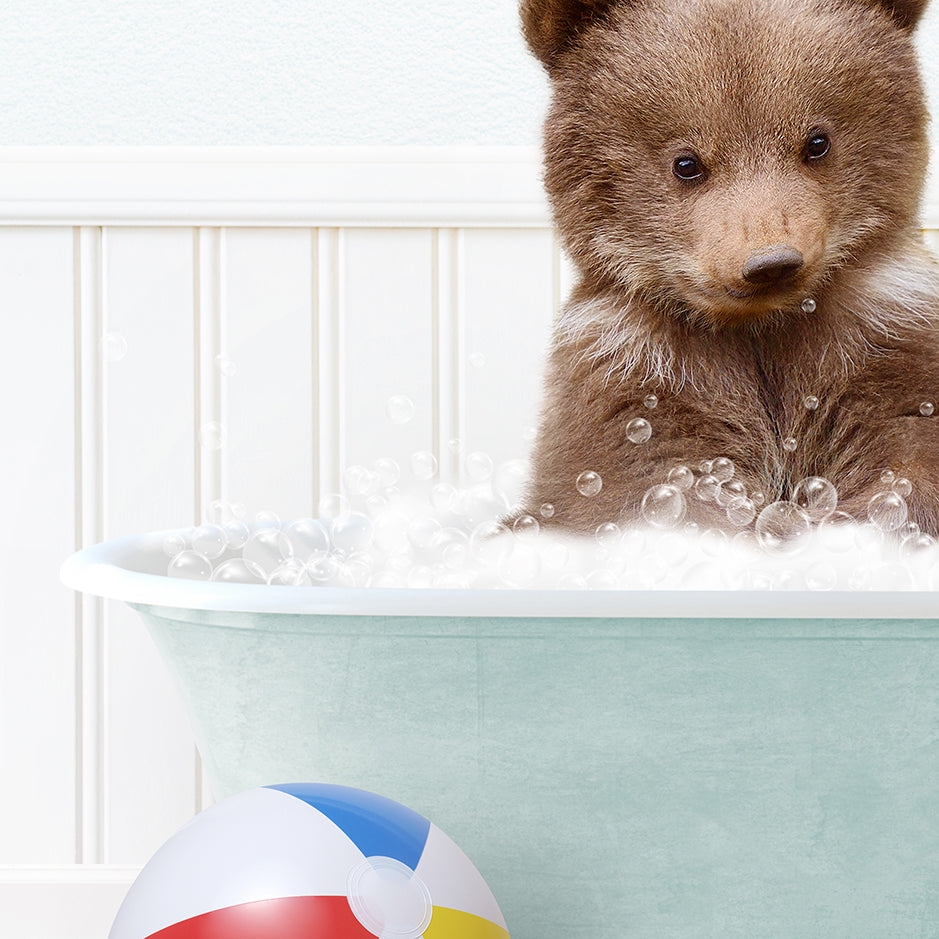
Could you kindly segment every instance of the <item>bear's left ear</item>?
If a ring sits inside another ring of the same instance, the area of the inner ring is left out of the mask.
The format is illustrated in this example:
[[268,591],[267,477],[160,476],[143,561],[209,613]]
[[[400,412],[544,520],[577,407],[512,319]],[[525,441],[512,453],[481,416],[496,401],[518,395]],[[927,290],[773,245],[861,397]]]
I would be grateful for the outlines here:
[[550,71],[557,64],[563,53],[573,45],[582,31],[592,23],[601,19],[618,0],[521,0],[520,11],[523,31],[530,49]]
[[870,5],[884,9],[897,23],[903,29],[909,31],[913,30],[927,7],[929,0],[866,0]]

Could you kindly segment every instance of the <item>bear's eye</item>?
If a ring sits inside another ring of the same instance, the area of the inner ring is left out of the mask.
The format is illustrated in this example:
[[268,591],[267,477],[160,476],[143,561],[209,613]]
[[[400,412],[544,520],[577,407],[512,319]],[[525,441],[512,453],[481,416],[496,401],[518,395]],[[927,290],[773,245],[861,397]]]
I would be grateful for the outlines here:
[[813,132],[806,141],[803,150],[803,158],[807,161],[813,161],[821,159],[827,155],[830,149],[831,144],[829,136],[823,132]]
[[685,154],[676,158],[673,163],[673,173],[679,179],[686,182],[696,182],[704,178],[705,171],[703,166],[697,157],[689,154]]

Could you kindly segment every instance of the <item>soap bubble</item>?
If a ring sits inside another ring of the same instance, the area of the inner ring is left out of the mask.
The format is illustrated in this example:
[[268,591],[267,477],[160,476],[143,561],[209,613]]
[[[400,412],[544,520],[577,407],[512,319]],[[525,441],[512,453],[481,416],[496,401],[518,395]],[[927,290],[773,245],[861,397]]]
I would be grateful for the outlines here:
[[893,491],[885,491],[877,494],[869,501],[867,508],[867,515],[870,522],[881,532],[894,531],[902,526],[907,519],[908,509],[905,501],[901,495]]
[[702,460],[698,465],[698,471],[703,475],[710,475],[712,470],[713,462],[712,460]]
[[727,547],[728,543],[728,538],[725,532],[715,528],[711,528],[704,531],[700,537],[700,545],[705,554],[714,557],[719,557]]
[[319,500],[318,509],[318,516],[323,519],[332,519],[347,516],[351,511],[351,503],[347,497],[339,493],[328,493]]
[[238,550],[242,548],[249,538],[251,534],[251,529],[247,524],[241,521],[233,519],[222,526],[228,545],[230,549]]
[[178,533],[171,533],[164,538],[162,544],[162,550],[167,557],[172,558],[184,551],[188,546],[187,538]]
[[832,590],[836,587],[838,580],[838,570],[831,562],[824,562],[811,565],[805,572],[805,585],[809,590],[822,591]]
[[432,517],[413,517],[407,527],[407,538],[411,545],[419,551],[429,547],[434,537],[441,529],[440,523]]
[[343,552],[366,551],[372,546],[374,538],[374,530],[372,520],[366,516],[358,513],[353,513],[349,515],[334,519],[330,527],[330,538],[333,546]]
[[700,501],[705,502],[715,502],[720,488],[720,482],[716,477],[710,474],[706,474],[698,478],[695,482],[694,487],[694,491]]
[[750,494],[750,498],[756,507],[760,507],[764,505],[766,500],[765,494],[760,490],[756,490]]
[[492,458],[486,453],[481,451],[474,451],[466,455],[464,462],[464,469],[468,478],[472,481],[478,483],[485,482],[490,479],[493,473],[494,465]]
[[586,497],[592,497],[598,494],[602,487],[602,479],[599,474],[590,470],[580,473],[576,480],[576,487],[579,493]]
[[645,418],[634,418],[627,423],[625,432],[628,440],[635,444],[641,444],[646,442],[651,438],[652,432],[651,424]]
[[686,503],[682,492],[675,486],[667,484],[660,484],[649,489],[645,494],[641,503],[641,514],[647,523],[658,529],[670,529],[678,525],[684,517],[686,510]]
[[267,582],[264,572],[258,565],[241,557],[236,557],[224,561],[213,571],[211,579],[216,582],[229,583],[243,583],[258,584]]
[[455,487],[448,483],[443,482],[435,484],[431,489],[430,494],[430,504],[437,510],[443,512],[451,511],[456,497],[456,491]]
[[228,544],[224,530],[220,527],[215,525],[203,525],[194,529],[192,533],[192,549],[210,560],[218,559],[225,551]]
[[895,481],[896,477],[895,473],[891,469],[886,469],[881,473],[880,477],[880,481],[886,485],[891,485]]
[[413,453],[410,459],[410,463],[412,474],[416,479],[424,481],[432,479],[437,474],[438,466],[437,460],[433,453],[425,450]]
[[719,457],[712,461],[711,474],[721,483],[727,482],[734,476],[735,470],[735,466],[732,460],[726,457]]
[[837,509],[822,520],[818,528],[818,541],[826,550],[841,553],[851,550],[855,545],[855,529],[857,524],[854,518],[848,513]]
[[167,576],[176,578],[207,581],[212,576],[212,564],[208,558],[192,550],[184,550],[170,560],[167,570]]
[[101,343],[105,359],[109,362],[116,362],[122,360],[126,356],[128,349],[128,344],[126,338],[119,332],[110,331],[105,333],[101,338]]
[[453,527],[441,528],[431,537],[430,548],[435,557],[439,557],[444,565],[451,570],[459,570],[465,568],[470,556],[469,547],[469,537],[465,532]]
[[782,445],[784,450],[788,452],[794,452],[798,447],[798,441],[793,437],[788,437],[783,440]]
[[219,450],[223,448],[227,439],[227,433],[224,427],[220,422],[214,421],[204,423],[200,431],[200,441],[203,448],[209,450]]
[[726,507],[726,515],[729,521],[734,525],[738,527],[744,527],[750,524],[756,516],[757,512],[757,507],[751,499],[742,496],[734,499],[729,502]]
[[222,354],[215,355],[215,364],[220,374],[224,377],[233,377],[237,371],[237,365],[233,360],[226,355]]
[[498,563],[505,557],[513,551],[514,543],[508,528],[504,524],[493,519],[478,524],[473,530],[470,536],[470,551],[475,559],[486,564]]
[[803,400],[804,407],[808,410],[813,411],[818,409],[820,402],[818,397],[814,395],[808,395]]
[[895,480],[892,485],[892,490],[905,499],[912,493],[912,484],[909,479],[901,477]]
[[690,468],[684,465],[679,465],[668,471],[667,478],[667,482],[679,489],[685,491],[691,488],[694,484],[694,473]]
[[232,519],[233,515],[231,504],[221,499],[215,499],[203,511],[203,521],[208,524],[223,525]]
[[356,464],[346,468],[342,474],[344,490],[352,496],[367,496],[376,493],[381,483],[378,474],[362,465]]
[[805,298],[801,304],[802,311],[808,314],[814,313],[817,308],[817,304],[815,300],[811,298]]
[[384,488],[389,488],[394,486],[400,480],[400,467],[396,461],[387,457],[383,457],[375,460],[374,467],[378,477],[380,486]]
[[518,517],[515,521],[512,528],[513,532],[517,535],[532,535],[537,533],[540,529],[540,524],[533,516],[525,514]]
[[255,514],[255,529],[279,529],[281,526],[281,519],[273,510],[261,510]]
[[778,501],[766,506],[760,513],[756,522],[756,533],[759,543],[763,550],[778,556],[785,557],[793,556],[807,547],[811,530],[811,522],[808,515],[800,506],[788,501]]
[[290,540],[286,534],[278,529],[268,528],[255,531],[246,543],[243,549],[243,556],[245,560],[257,565],[263,572],[265,579],[286,559],[293,556],[293,548]]
[[288,558],[273,571],[267,578],[267,584],[274,586],[291,586],[296,587],[312,585],[312,579],[304,564],[296,558]]
[[745,498],[747,495],[746,487],[743,482],[737,479],[729,479],[721,484],[716,495],[716,502],[720,507],[725,508],[732,502],[740,498]]
[[819,522],[836,510],[838,500],[835,486],[828,480],[822,477],[812,476],[801,480],[794,488],[791,501],[803,509],[811,521]]
[[918,533],[905,538],[902,542],[900,547],[901,555],[909,559],[914,560],[922,556],[932,556],[937,543],[935,538],[927,534]]
[[643,402],[645,407],[649,409],[655,409],[658,404],[658,397],[654,394],[649,394],[644,398]]
[[925,401],[920,404],[919,409],[919,413],[923,416],[931,416],[934,412],[934,404],[929,401]]
[[413,401],[408,396],[399,394],[389,397],[386,403],[386,414],[390,421],[397,425],[403,425],[409,422],[414,418],[415,408]]
[[607,522],[598,526],[595,531],[595,540],[602,546],[606,548],[613,548],[617,546],[622,539],[622,532],[619,526],[613,522]]
[[542,503],[539,511],[542,517],[546,519],[552,518],[555,514],[555,506],[551,503]]

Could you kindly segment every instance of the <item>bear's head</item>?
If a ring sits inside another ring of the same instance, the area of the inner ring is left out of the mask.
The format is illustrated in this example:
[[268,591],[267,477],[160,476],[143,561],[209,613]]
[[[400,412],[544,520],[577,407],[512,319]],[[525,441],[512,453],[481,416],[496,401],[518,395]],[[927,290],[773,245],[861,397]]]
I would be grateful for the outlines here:
[[911,36],[927,0],[522,0],[522,24],[530,47],[548,69],[554,92],[545,130],[545,182],[562,237],[587,286],[616,291],[710,327],[739,326],[794,309],[847,265],[856,264],[915,227],[928,156],[926,105]]

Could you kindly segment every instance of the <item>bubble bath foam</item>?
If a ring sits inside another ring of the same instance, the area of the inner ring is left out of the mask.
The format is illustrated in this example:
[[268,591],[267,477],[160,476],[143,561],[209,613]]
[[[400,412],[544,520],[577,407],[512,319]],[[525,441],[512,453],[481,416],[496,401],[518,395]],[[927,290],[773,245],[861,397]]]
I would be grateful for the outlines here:
[[164,533],[99,544],[72,557],[62,571],[65,582],[82,591],[126,600],[140,613],[169,666],[188,711],[217,799],[253,786],[302,780],[358,786],[395,799],[431,818],[461,844],[493,889],[514,939],[928,936],[939,932],[939,594],[924,592],[465,590],[277,587],[178,580],[165,576]]

